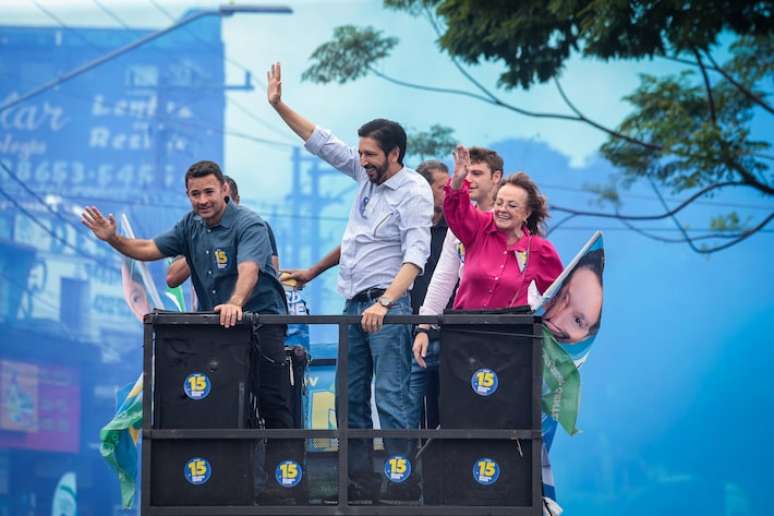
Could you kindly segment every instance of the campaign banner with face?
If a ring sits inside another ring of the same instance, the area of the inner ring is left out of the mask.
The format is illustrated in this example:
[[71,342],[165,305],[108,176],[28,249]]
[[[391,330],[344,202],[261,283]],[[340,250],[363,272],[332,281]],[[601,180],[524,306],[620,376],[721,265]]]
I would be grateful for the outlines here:
[[561,274],[536,302],[535,313],[543,317],[544,329],[543,356],[544,362],[543,396],[542,403],[544,414],[560,424],[569,434],[574,435],[578,431],[576,424],[580,399],[580,377],[578,369],[587,359],[593,342],[601,325],[603,298],[603,275],[605,259],[602,233],[597,230]]

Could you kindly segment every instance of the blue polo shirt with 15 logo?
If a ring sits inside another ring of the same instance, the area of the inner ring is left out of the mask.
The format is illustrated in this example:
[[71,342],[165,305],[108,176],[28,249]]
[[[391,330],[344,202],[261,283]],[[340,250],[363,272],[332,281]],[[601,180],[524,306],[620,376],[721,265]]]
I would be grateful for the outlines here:
[[209,228],[201,218],[191,210],[171,230],[153,239],[159,250],[166,256],[184,255],[191,269],[191,279],[197,295],[200,310],[208,311],[220,304],[226,303],[232,295],[238,276],[238,264],[248,261],[256,263],[260,269],[259,279],[243,310],[271,314],[287,314],[285,294],[271,263],[272,250],[266,224],[261,217],[248,208],[229,202],[219,224]]

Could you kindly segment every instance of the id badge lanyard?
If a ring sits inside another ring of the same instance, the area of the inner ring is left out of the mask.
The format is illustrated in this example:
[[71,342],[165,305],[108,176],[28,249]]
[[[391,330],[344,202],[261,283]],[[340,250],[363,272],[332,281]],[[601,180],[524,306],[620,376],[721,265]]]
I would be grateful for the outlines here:
[[[518,269],[520,274],[524,277],[527,270],[531,252],[531,246],[532,236],[530,233],[526,252],[521,253],[517,250],[514,251]],[[512,307],[519,295],[525,283],[523,278],[522,282],[511,300],[508,306]]]

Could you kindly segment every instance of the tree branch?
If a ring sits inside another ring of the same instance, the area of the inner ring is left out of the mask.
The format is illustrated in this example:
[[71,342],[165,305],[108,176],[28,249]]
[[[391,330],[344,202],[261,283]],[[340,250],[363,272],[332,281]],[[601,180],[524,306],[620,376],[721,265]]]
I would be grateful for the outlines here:
[[701,249],[697,252],[704,254],[710,254],[733,246],[745,240],[765,227],[774,217],[774,212],[771,212],[767,217],[754,227],[747,230],[742,231],[739,236],[730,242],[711,248]]
[[698,198],[713,190],[726,187],[750,186],[747,182],[730,181],[710,185],[700,190],[689,197],[681,203],[675,208],[664,213],[656,215],[623,215],[619,213],[611,213],[591,211],[577,210],[555,205],[551,205],[549,209],[579,216],[585,216],[603,218],[608,218],[622,220],[658,220],[670,217],[679,212],[689,205]]
[[[483,93],[489,97],[491,101],[496,103],[499,99],[463,68],[454,55],[447,54],[452,62],[461,74],[467,79]],[[424,8],[425,14],[437,36],[441,38],[442,35],[436,19],[433,12],[425,5]]]
[[735,79],[715,62],[710,53],[705,51],[706,56],[713,65],[713,69],[719,73],[728,81],[738,89],[744,96],[770,113],[774,114],[774,108],[763,99],[756,95]]
[[[644,237],[657,241],[670,244],[684,244],[689,241],[684,238],[670,238],[664,237],[650,233],[625,220],[620,221],[628,229],[635,232]],[[690,241],[695,241],[711,239],[719,239],[738,238],[742,233],[711,233],[694,237],[690,237]]]
[[[670,215],[675,224],[683,236],[683,241],[687,243],[692,250],[698,254],[711,254],[731,247],[741,242],[765,227],[774,217],[774,211],[760,223],[756,226],[733,235],[725,235],[715,238],[734,238],[729,242],[718,246],[701,248],[696,246],[694,242],[700,239],[712,238],[714,235],[706,235],[702,237],[691,238],[685,229],[676,217],[674,213]],[[668,206],[656,184],[652,178],[648,178],[651,186],[663,207],[668,210]],[[626,221],[622,221],[626,226],[632,226]],[[645,234],[640,230],[636,230],[641,234]],[[646,235],[652,238],[652,235]]]
[[737,161],[731,158],[725,157],[725,162],[728,167],[736,171],[742,178],[746,184],[768,195],[774,195],[774,187],[764,183],[757,179],[753,173],[749,171],[746,167]]
[[495,98],[495,100],[472,92],[457,89],[429,86],[406,82],[389,76],[369,66],[369,70],[382,79],[397,85],[419,90],[444,93],[465,96],[484,102],[511,110],[523,115],[536,118],[545,118],[558,119],[572,121],[579,121],[578,117],[556,113],[537,112],[525,110],[505,103]]
[[[700,253],[699,248],[697,248],[691,239],[687,232],[677,218],[675,214],[672,214],[670,217],[673,221],[688,244],[691,249],[695,252]],[[648,177],[649,182],[651,186],[659,200],[662,206],[666,210],[670,210],[660,191],[655,183],[652,178]]]
[[600,130],[615,138],[622,139],[630,143],[641,146],[650,150],[657,151],[661,151],[661,146],[645,142],[608,128],[586,117],[569,99],[565,93],[558,80],[559,79],[554,78],[554,82],[563,100],[568,106],[577,116],[579,120]]
[[699,52],[694,47],[692,50],[702,74],[707,95],[707,99],[710,112],[710,118],[713,125],[717,126],[717,121],[715,105],[710,82],[706,69],[701,59]]
[[394,84],[405,87],[426,91],[451,94],[465,96],[489,103],[494,103],[488,98],[468,91],[449,88],[430,86],[412,83],[391,77],[377,70],[369,65],[368,70],[380,78]]
[[[692,66],[698,67],[699,65],[697,62],[689,59],[681,58],[673,56],[658,55],[660,58],[671,61]],[[720,70],[714,66],[706,66],[707,69],[717,72],[720,72]]]
[[546,234],[546,238],[551,235],[552,232],[561,227],[564,223],[569,221],[577,216],[576,214],[570,214],[565,217],[557,223],[550,228],[548,230]]
[[[638,140],[606,127],[601,124],[590,119],[584,115],[576,108],[572,104],[566,96],[556,81],[561,94],[567,105],[572,109],[576,116],[574,117],[565,115],[538,113],[528,111],[517,107],[505,102],[495,95],[488,89],[479,82],[469,73],[464,68],[453,55],[447,54],[454,65],[463,76],[490,99],[490,103],[513,111],[528,116],[543,118],[554,118],[585,123],[616,138],[620,138],[633,144],[639,145],[651,150],[657,151],[661,149],[659,146]],[[426,16],[438,37],[442,36],[440,29],[431,11],[425,6],[424,8]]]

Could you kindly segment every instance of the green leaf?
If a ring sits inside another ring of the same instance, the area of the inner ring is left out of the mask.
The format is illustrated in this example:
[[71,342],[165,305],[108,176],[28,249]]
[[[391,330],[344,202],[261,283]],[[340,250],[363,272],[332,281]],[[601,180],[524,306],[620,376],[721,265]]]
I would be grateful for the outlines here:
[[428,131],[409,132],[408,137],[408,142],[407,155],[417,157],[421,160],[434,158],[441,159],[450,155],[454,149],[457,142],[454,136],[454,129],[437,124],[432,124]]
[[324,84],[335,82],[341,84],[358,79],[367,75],[371,67],[380,60],[390,55],[390,51],[397,45],[398,39],[394,37],[384,37],[382,32],[370,27],[361,28],[350,25],[344,25],[334,29],[333,39],[319,46],[310,57],[312,64],[302,75],[302,80]]

